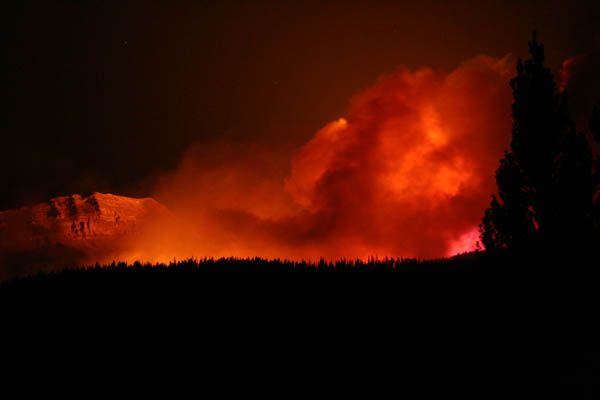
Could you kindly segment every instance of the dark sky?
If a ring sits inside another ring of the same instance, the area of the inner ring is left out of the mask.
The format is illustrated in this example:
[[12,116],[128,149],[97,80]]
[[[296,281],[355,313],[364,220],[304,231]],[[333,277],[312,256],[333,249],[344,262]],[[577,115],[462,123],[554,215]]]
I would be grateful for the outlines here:
[[352,95],[373,83],[376,78],[402,64],[412,68],[426,66],[450,70],[465,59],[483,53],[499,57],[508,53],[524,55],[531,29],[536,28],[547,47],[548,61],[554,69],[567,57],[597,49],[600,42],[600,7],[597,1],[381,1],[141,1],[16,1],[3,1],[0,12],[3,39],[2,92],[4,100],[0,120],[2,136],[0,151],[0,209],[45,200],[52,196],[77,192],[104,191],[132,195],[149,195],[155,174],[174,168],[186,147],[197,141],[228,141],[262,143],[289,152],[305,142],[318,128],[341,114]]

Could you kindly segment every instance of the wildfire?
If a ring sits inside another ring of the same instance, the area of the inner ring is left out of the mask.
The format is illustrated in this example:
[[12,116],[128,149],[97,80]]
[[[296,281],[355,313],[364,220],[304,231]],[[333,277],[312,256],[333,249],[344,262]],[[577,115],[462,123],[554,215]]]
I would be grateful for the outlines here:
[[[273,257],[290,259],[347,258],[378,256],[431,258],[456,254],[474,249],[477,238],[477,226],[495,188],[494,171],[510,136],[510,90],[508,85],[513,65],[509,58],[475,57],[448,73],[425,68],[414,71],[404,68],[379,78],[373,86],[354,96],[344,116],[325,125],[289,159],[275,149],[257,145],[247,146],[226,143],[198,144],[188,149],[177,170],[160,177],[153,197],[168,207],[169,212],[157,212],[163,208],[152,200],[139,200],[96,194],[97,203],[88,204],[79,196],[36,207],[39,222],[34,230],[46,232],[42,238],[17,237],[22,243],[64,243],[75,248],[86,263],[110,259],[153,262],[192,257]],[[7,227],[32,219],[13,211],[0,218],[0,233],[7,237],[15,236]]]
[[[268,163],[278,155],[270,149],[214,145],[196,146],[187,153],[176,173],[164,176],[156,190],[156,198],[165,202],[185,222],[170,226],[160,225],[161,246],[157,245],[156,233],[137,243],[150,254],[158,246],[172,256],[259,256],[297,259],[310,258],[368,257],[375,254],[392,256],[437,257],[475,249],[477,225],[494,189],[494,171],[510,136],[510,89],[507,83],[514,72],[510,57],[499,59],[481,56],[466,61],[449,73],[425,68],[414,71],[404,68],[379,78],[373,86],[353,97],[345,116],[327,124],[293,155],[287,177],[281,175],[281,164]],[[215,155],[222,155],[218,162],[204,163],[199,161]]]

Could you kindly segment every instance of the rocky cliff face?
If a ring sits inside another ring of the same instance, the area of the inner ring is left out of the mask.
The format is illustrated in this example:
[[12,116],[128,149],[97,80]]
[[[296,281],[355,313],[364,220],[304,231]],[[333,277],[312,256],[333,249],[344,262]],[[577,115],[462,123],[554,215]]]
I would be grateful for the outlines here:
[[53,269],[85,262],[106,261],[113,256],[117,257],[120,251],[125,250],[130,239],[143,232],[145,225],[168,214],[166,207],[151,198],[139,199],[100,193],[95,193],[87,197],[78,195],[64,196],[52,199],[47,203],[0,212],[0,278],[27,273],[40,269]]

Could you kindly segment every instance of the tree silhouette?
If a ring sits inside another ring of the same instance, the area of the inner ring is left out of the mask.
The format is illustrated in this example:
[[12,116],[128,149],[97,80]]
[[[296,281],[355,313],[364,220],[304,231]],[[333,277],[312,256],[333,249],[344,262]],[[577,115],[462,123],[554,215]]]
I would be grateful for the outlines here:
[[591,150],[585,136],[572,131],[565,138],[562,151],[557,161],[555,181],[556,190],[554,192],[557,209],[553,215],[551,236],[552,244],[574,249],[579,245],[586,246],[592,243],[586,243],[590,240],[593,227],[592,212],[594,189],[592,170],[592,159]]
[[[510,150],[506,152],[496,173],[498,197],[493,196],[490,207],[485,213],[480,226],[481,240],[488,251],[500,249],[520,251],[551,244],[551,249],[565,249],[585,245],[591,237],[594,189],[591,151],[585,136],[577,133],[568,111],[567,92],[558,92],[552,73],[544,64],[544,46],[538,41],[535,30],[529,43],[530,58],[525,61],[519,60],[516,67],[517,75],[510,82],[513,94],[512,116],[513,120]],[[600,127],[600,116],[597,110],[591,126]]]
[[499,190],[500,202],[494,194],[490,204],[490,208],[485,212],[481,227],[482,232],[481,240],[486,249],[525,249],[533,240],[534,228],[533,216],[529,206],[529,194],[524,190],[525,186],[523,174],[512,153],[505,151],[505,157],[501,160],[500,165],[496,173],[496,179]]

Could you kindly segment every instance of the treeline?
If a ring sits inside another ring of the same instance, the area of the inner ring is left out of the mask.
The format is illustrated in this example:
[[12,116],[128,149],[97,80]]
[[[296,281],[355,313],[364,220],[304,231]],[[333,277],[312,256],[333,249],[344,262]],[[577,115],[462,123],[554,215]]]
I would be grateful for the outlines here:
[[[414,390],[427,391],[427,398],[442,398],[450,394],[478,393],[477,398],[589,399],[588,376],[598,373],[597,332],[596,321],[598,298],[597,281],[585,260],[567,259],[516,258],[512,254],[480,252],[447,259],[434,260],[394,259],[293,261],[278,259],[248,258],[192,259],[154,264],[116,262],[20,278],[0,285],[0,302],[4,307],[3,321],[7,327],[16,325],[5,316],[10,313],[32,322],[41,313],[49,320],[33,332],[55,329],[57,315],[68,314],[69,324],[77,327],[68,335],[77,336],[80,319],[101,319],[107,337],[129,346],[140,338],[124,334],[123,326],[149,320],[151,326],[141,335],[150,340],[149,353],[164,339],[155,329],[173,330],[173,320],[192,325],[199,334],[190,340],[224,359],[223,349],[255,348],[261,361],[268,352],[283,356],[284,362],[272,364],[276,368],[297,364],[312,370],[326,364],[324,375],[380,383],[383,375],[397,390],[400,379],[414,384]],[[263,380],[263,365],[252,365]],[[185,335],[186,329],[178,329],[176,336]],[[280,370],[289,377],[291,373],[285,367]]]
[[540,272],[544,271],[543,277],[550,279],[557,277],[562,278],[588,276],[595,271],[589,268],[594,261],[574,256],[565,259],[518,256],[508,252],[490,254],[486,252],[476,252],[443,259],[422,260],[411,258],[370,258],[366,260],[357,259],[351,260],[343,259],[332,261],[326,259],[297,261],[282,259],[248,258],[192,258],[184,260],[174,260],[168,263],[116,262],[80,267],[74,267],[52,272],[41,271],[34,275],[25,275],[0,284],[0,290],[31,286],[42,286],[46,283],[61,282],[98,281],[98,282],[154,279],[167,281],[171,278],[184,281],[188,279],[203,279],[208,276],[246,279],[259,280],[265,277],[289,276],[338,275],[373,276],[426,277],[432,281],[436,280],[459,286],[468,285],[475,279],[492,278],[496,280],[495,284],[500,285],[504,280],[527,282],[528,279],[540,279]]

